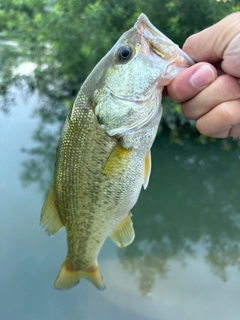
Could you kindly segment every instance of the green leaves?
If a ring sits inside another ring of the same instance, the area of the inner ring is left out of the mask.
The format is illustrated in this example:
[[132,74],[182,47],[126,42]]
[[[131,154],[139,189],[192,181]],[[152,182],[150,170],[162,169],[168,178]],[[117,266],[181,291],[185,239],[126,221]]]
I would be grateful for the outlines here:
[[[164,33],[181,46],[188,36],[214,23],[232,11],[240,10],[237,1],[193,0],[173,0],[169,1],[161,0],[123,0],[119,2],[112,0],[61,0],[57,1],[41,0],[2,0],[0,7],[0,39],[8,39],[16,42],[15,46],[7,46],[0,42],[1,47],[0,54],[1,69],[0,67],[1,93],[4,97],[9,94],[11,85],[17,85],[23,76],[12,72],[23,62],[32,62],[36,64],[34,73],[35,81],[26,81],[34,85],[40,94],[70,106],[84,80],[99,60],[105,55],[122,33],[129,29],[135,22],[141,12],[146,13],[154,24]],[[179,110],[170,104],[169,110],[172,119],[178,120]],[[25,75],[25,79],[32,76]]]

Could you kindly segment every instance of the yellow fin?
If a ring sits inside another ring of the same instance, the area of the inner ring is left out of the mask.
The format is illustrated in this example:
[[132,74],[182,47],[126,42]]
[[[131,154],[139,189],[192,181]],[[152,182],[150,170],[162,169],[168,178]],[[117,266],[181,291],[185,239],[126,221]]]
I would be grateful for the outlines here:
[[145,159],[144,165],[143,182],[143,188],[146,189],[148,185],[150,177],[151,171],[151,151],[149,151]]
[[67,257],[63,263],[57,278],[55,281],[54,285],[56,289],[61,290],[65,290],[71,288],[75,286],[80,282],[80,278],[85,278],[94,284],[96,288],[100,290],[104,290],[106,288],[99,270],[97,262],[94,262],[94,263],[91,267],[86,270],[82,271],[83,270],[76,270],[70,266],[68,262],[68,258]]
[[42,208],[40,223],[41,224],[43,228],[45,228],[49,235],[52,235],[59,231],[63,226],[63,224],[59,216],[57,209],[55,205],[53,190],[53,186],[52,186],[49,191],[44,204]]
[[129,212],[128,214],[118,226],[112,233],[109,237],[110,237],[112,241],[116,243],[119,247],[124,247],[132,243],[133,239],[134,241],[135,233],[133,228],[133,224],[131,218],[131,213]]
[[103,174],[105,174],[108,178],[113,175],[118,175],[123,173],[129,162],[131,154],[131,149],[127,149],[123,148],[120,144],[117,144],[110,154],[105,165],[103,169]]

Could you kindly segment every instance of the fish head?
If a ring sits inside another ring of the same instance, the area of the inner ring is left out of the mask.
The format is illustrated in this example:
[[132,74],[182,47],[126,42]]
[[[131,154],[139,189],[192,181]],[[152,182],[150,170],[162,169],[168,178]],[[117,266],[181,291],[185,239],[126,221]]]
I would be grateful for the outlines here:
[[95,92],[95,113],[101,126],[110,136],[119,135],[123,135],[131,131],[135,131],[152,122],[156,117],[160,117],[161,111],[161,96],[163,87],[168,85],[176,76],[180,72],[195,62],[189,57],[175,44],[157,29],[151,23],[145,15],[141,14],[133,27],[128,31],[124,33],[113,47],[97,66],[97,70],[101,70],[96,78],[97,84]]

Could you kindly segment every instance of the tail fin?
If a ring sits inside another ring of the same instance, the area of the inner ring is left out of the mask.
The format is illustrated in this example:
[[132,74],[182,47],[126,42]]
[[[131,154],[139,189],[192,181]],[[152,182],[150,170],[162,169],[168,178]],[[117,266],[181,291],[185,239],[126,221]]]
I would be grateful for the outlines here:
[[80,278],[85,278],[94,284],[96,288],[100,290],[104,290],[105,289],[105,285],[102,278],[97,262],[94,262],[94,263],[91,267],[86,270],[82,271],[83,270],[77,270],[73,269],[68,263],[66,258],[63,263],[57,278],[54,284],[55,288],[59,290],[63,290],[71,288],[75,286],[80,282]]

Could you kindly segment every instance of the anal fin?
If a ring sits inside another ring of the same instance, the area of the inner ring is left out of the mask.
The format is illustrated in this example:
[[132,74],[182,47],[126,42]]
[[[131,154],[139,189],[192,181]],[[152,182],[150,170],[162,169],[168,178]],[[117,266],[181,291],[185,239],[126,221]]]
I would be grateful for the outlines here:
[[59,216],[55,203],[54,198],[53,187],[52,185],[47,196],[44,204],[42,208],[41,215],[40,223],[43,228],[45,228],[49,235],[53,235],[60,230],[63,226],[63,224]]
[[143,180],[143,188],[146,189],[148,185],[150,177],[151,171],[151,151],[149,151],[145,159],[144,165]]
[[132,243],[133,239],[134,241],[135,233],[133,228],[133,224],[131,218],[131,213],[129,212],[128,214],[118,226],[111,234],[109,237],[110,237],[112,241],[116,243],[119,247],[124,247]]

